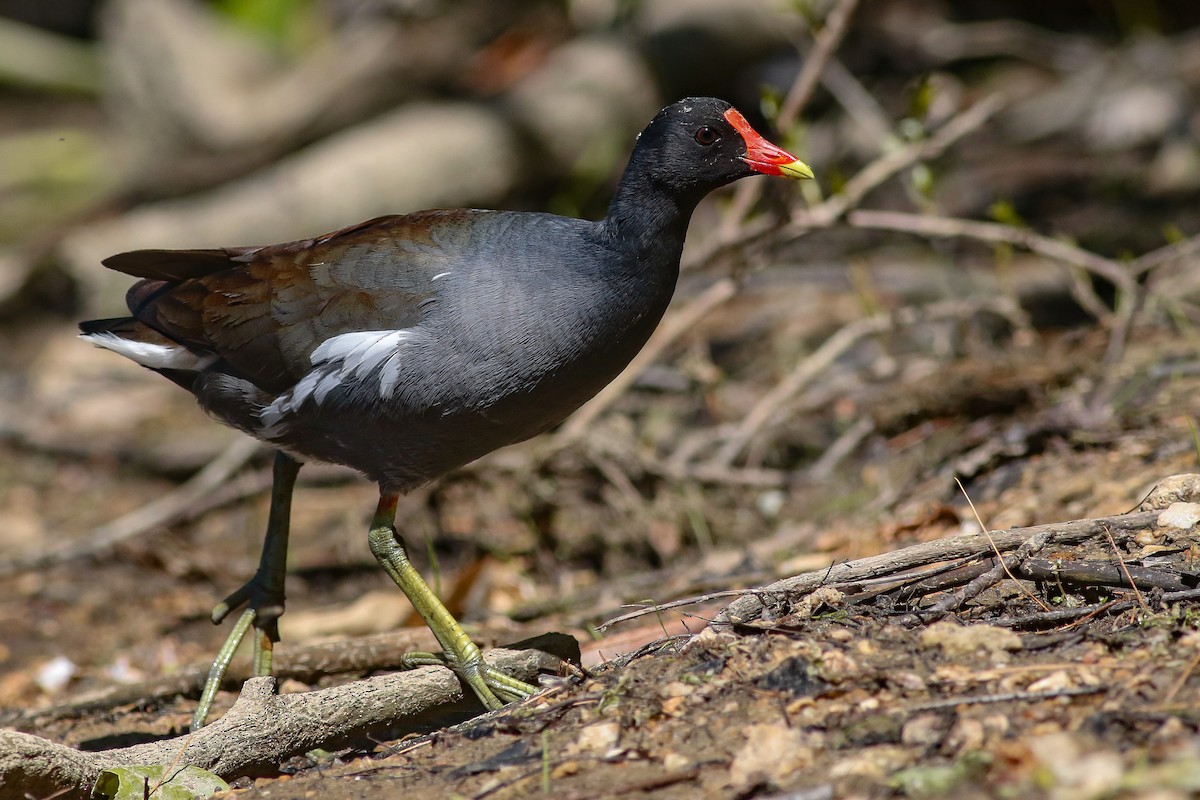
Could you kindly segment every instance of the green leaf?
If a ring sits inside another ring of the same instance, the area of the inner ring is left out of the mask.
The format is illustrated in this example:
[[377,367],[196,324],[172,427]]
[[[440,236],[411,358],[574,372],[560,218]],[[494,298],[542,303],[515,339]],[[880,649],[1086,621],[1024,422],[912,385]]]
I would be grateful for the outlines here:
[[92,791],[92,796],[113,800],[191,800],[210,797],[220,791],[229,790],[229,785],[216,775],[193,766],[168,770],[161,765],[135,765],[104,770],[98,777]]

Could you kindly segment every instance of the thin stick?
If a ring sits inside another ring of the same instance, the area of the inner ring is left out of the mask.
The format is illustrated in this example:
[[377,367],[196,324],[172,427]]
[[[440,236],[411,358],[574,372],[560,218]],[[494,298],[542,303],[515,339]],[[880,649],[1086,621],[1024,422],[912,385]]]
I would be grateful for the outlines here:
[[[826,15],[823,27],[815,36],[815,42],[788,91],[775,122],[777,129],[787,132],[792,127],[811,98],[822,75],[844,37],[859,0],[840,0]],[[737,232],[737,228],[762,193],[762,181],[744,181],[735,189],[733,202],[719,232],[719,240],[727,240]]]
[[1151,613],[1140,590],[1129,571],[1119,550],[1111,534],[1106,530],[1103,531],[1118,563],[1136,598],[1139,605],[1145,613]]
[[1168,709],[1176,696],[1182,689],[1189,678],[1200,664],[1200,652],[1197,652],[1192,658],[1185,669],[1173,683],[1159,704],[1159,709],[1164,710]]
[[1027,591],[1021,583],[1012,574],[1009,561],[1017,568],[1031,553],[1044,547],[1048,536],[1044,533],[1033,537],[1022,544],[1014,554],[1005,557],[997,552],[997,565],[970,581],[958,591],[943,598],[927,611],[920,611],[920,616],[928,621],[939,619],[960,607],[1000,581],[1006,574],[1026,594],[1031,597],[1045,611],[1050,610],[1046,605]]
[[13,558],[0,562],[0,577],[25,570],[38,569],[101,553],[122,542],[185,517],[194,505],[205,502],[210,494],[220,487],[260,449],[261,445],[253,439],[240,436],[190,479],[162,497],[126,515],[92,530],[66,546],[51,551]]
[[827,14],[820,32],[816,35],[814,44],[780,108],[777,123],[784,130],[793,124],[807,105],[827,64],[843,39],[857,5],[857,0],[840,0]]
[[[882,313],[852,321],[825,340],[817,350],[797,364],[789,374],[760,399],[742,419],[711,461],[714,466],[727,467],[734,461],[754,436],[776,416],[784,406],[790,402],[810,384],[816,376],[827,369],[842,355],[866,337],[889,330],[897,326],[967,317],[978,313],[980,309],[996,306],[997,302],[952,300],[933,304],[919,309],[904,307],[891,312]],[[1012,306],[1009,301],[1000,299],[999,306]],[[1001,313],[1011,310],[1006,307]]]
[[852,227],[905,232],[931,237],[962,237],[986,242],[1008,244],[1030,250],[1057,261],[1080,267],[1111,282],[1124,292],[1136,293],[1136,287],[1132,276],[1126,267],[1117,262],[1063,241],[1039,234],[1031,230],[990,222],[889,211],[860,210],[849,213],[847,221]]
[[[958,476],[953,479],[966,500],[981,530],[987,537],[999,561],[998,567],[1031,599],[1045,611],[1050,610],[1048,606],[1038,598],[1026,590],[1021,582],[1012,572],[1004,557],[997,548],[987,525],[983,522],[982,518]],[[1014,562],[1014,566],[1018,566],[1026,560],[1032,552],[1039,550],[1045,545],[1045,536],[1034,536],[1019,547]]]
[[793,214],[793,219],[785,229],[795,234],[802,234],[813,228],[828,227],[860,203],[866,194],[906,168],[918,162],[938,157],[959,140],[980,129],[1005,106],[1005,99],[998,93],[984,98],[949,120],[927,139],[885,154],[871,162],[848,181],[841,192],[809,210],[800,210]]
[[1153,250],[1138,257],[1128,264],[1127,268],[1131,275],[1138,276],[1153,270],[1162,265],[1184,257],[1193,255],[1200,252],[1200,234],[1187,239]]
[[1107,691],[1107,687],[1101,686],[1053,689],[1041,692],[1016,692],[976,696],[957,696],[895,709],[892,713],[909,715],[918,712],[954,708],[958,706],[972,704],[986,704],[1010,702],[1030,702],[1065,697],[1085,696]]

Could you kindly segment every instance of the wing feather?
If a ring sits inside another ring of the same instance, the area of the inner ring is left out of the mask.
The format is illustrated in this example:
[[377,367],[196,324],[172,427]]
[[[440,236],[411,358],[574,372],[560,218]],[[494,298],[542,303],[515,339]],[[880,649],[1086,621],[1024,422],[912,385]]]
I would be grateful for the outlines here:
[[[204,250],[142,250],[114,255],[103,262],[108,267],[143,279],[130,290],[127,301],[135,320],[198,353],[211,354],[262,389],[277,395],[296,385],[313,367],[312,351],[331,338],[356,331],[398,330],[418,324],[436,285],[433,278],[446,272],[447,265],[470,239],[470,219],[478,212],[455,210],[378,218],[315,238],[271,246]],[[386,355],[373,350],[360,355],[373,363],[386,361]]]

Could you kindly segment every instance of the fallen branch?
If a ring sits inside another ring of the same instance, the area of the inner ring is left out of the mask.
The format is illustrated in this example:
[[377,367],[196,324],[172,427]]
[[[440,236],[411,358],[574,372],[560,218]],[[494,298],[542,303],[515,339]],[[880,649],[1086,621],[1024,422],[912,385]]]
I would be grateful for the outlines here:
[[[1061,608],[1019,616],[1000,617],[990,624],[1021,630],[1028,630],[1061,626],[1065,623],[1073,624],[1103,614],[1114,614],[1136,609],[1139,604],[1132,600],[1125,600],[1072,608]],[[1158,599],[1164,604],[1200,599],[1200,588],[1163,593]]]
[[1011,577],[1013,569],[1018,568],[1027,560],[1032,553],[1038,551],[1044,547],[1049,537],[1049,532],[1042,532],[1024,541],[1012,555],[998,558],[996,564],[990,569],[972,580],[956,592],[941,599],[927,612],[922,615],[928,621],[939,619],[961,608],[964,604],[998,583],[1007,576]]
[[1031,559],[1024,562],[1017,570],[1021,577],[1031,580],[1047,582],[1062,582],[1076,585],[1095,586],[1108,586],[1122,588],[1136,588],[1142,590],[1160,589],[1168,591],[1181,591],[1195,588],[1196,581],[1185,579],[1184,574],[1160,569],[1118,564],[1113,562],[1089,560],[1079,561],[1066,561],[1058,559]]
[[[1186,590],[1194,587],[1182,573],[1155,568],[1132,566],[1121,567],[1111,561],[1047,559],[1029,558],[1013,570],[1016,575],[1025,580],[1047,583],[1060,583],[1072,586],[1105,586],[1130,589],[1129,578],[1133,579],[1138,589]],[[950,569],[939,575],[927,577],[925,571],[915,577],[910,575],[894,580],[888,578],[878,579],[891,584],[847,598],[847,602],[853,604],[869,601],[881,595],[892,593],[896,595],[899,602],[910,603],[916,598],[938,593],[964,585],[996,567],[995,556]]]
[[[310,683],[323,676],[395,669],[405,654],[416,651],[430,651],[438,647],[430,629],[422,626],[386,633],[301,646],[277,644],[273,661],[273,674],[280,680],[292,679]],[[99,711],[106,711],[133,704],[152,704],[175,696],[198,697],[210,671],[210,664],[190,665],[172,674],[140,682],[116,685],[83,694],[46,708],[26,710],[18,716],[0,719],[0,724],[27,726],[52,720],[76,717]],[[250,677],[249,664],[238,662],[228,672],[221,688],[234,689]],[[569,654],[555,653],[569,659]],[[543,650],[531,642],[530,647]]]
[[[236,703],[225,716],[197,731],[173,739],[91,753],[83,752],[33,735],[0,729],[0,795],[7,797],[36,797],[81,798],[86,797],[100,770],[116,766],[164,764],[178,768],[196,766],[228,779],[236,776],[272,773],[281,761],[316,748],[335,748],[398,729],[412,730],[453,713],[459,715],[478,708],[473,696],[465,699],[460,681],[444,667],[429,667],[372,678],[332,688],[296,694],[278,695],[276,677],[248,679]],[[561,660],[537,650],[512,651],[495,649],[484,654],[488,664],[524,681],[536,680],[539,673],[559,670]]]
[[1016,549],[1033,537],[1043,534],[1047,535],[1046,545],[1062,545],[1079,543],[1109,531],[1115,536],[1154,528],[1160,511],[1145,511],[1131,514],[1050,524],[985,533],[973,533],[915,545],[893,552],[833,565],[828,568],[788,578],[758,589],[726,606],[715,618],[712,627],[719,629],[756,620],[765,609],[760,597],[795,597],[827,585],[850,583],[952,559],[998,551],[1005,552]]

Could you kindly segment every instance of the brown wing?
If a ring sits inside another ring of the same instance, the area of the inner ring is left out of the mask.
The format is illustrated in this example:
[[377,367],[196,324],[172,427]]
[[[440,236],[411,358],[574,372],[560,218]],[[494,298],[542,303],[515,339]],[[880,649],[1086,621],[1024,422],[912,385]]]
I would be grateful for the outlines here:
[[470,211],[437,211],[375,219],[316,238],[272,246],[213,250],[141,250],[117,255],[103,261],[109,267],[144,279],[130,290],[127,302],[135,319],[194,350],[217,354],[234,369],[268,392],[279,393],[292,385],[310,369],[310,352],[328,338],[351,331],[400,329],[420,322],[421,304],[432,296],[432,276],[443,270],[469,230]]

